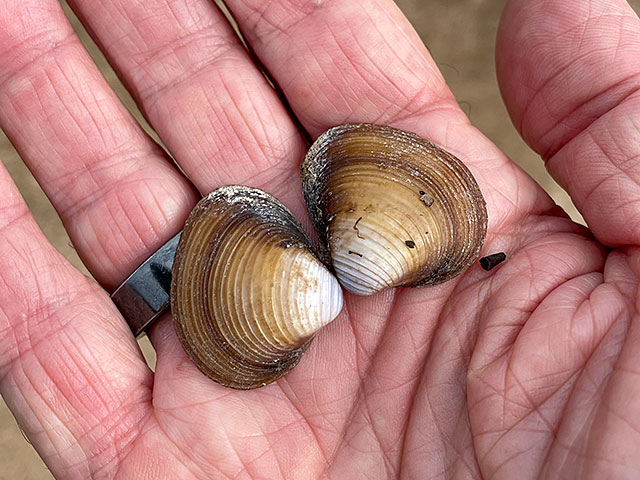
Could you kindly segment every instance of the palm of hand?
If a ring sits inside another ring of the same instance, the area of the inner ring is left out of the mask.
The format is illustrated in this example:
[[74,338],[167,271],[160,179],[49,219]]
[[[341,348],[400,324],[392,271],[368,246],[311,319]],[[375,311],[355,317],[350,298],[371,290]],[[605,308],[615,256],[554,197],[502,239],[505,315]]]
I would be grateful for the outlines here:
[[[431,475],[472,476],[509,476],[522,471],[610,471],[619,452],[601,448],[611,438],[627,435],[622,405],[615,404],[625,371],[613,371],[615,357],[610,354],[623,344],[629,317],[622,309],[630,303],[613,286],[625,282],[630,273],[613,253],[606,268],[613,269],[610,282],[602,282],[603,251],[563,219],[543,217],[532,225],[541,235],[516,253],[500,274],[489,277],[476,269],[466,274],[453,289],[447,286],[427,300],[422,292],[404,291],[374,299],[348,298],[344,316],[318,342],[298,369],[273,386],[252,392],[211,391],[203,386],[169,397],[161,386],[156,390],[164,400],[155,404],[157,421],[180,433],[170,445],[191,445],[177,454],[190,459],[201,476],[213,471],[228,475],[242,470],[255,477],[275,478],[300,475],[303,470],[313,477],[322,472],[333,478],[344,478],[356,471],[368,478]],[[163,369],[156,373],[156,382],[163,382]],[[211,443],[200,441],[204,430]],[[558,268],[552,263],[559,258],[564,260]],[[613,421],[618,425],[600,432]],[[170,377],[169,386],[181,381]]]
[[[640,385],[631,362],[639,340],[634,324],[638,260],[634,246],[607,251],[582,228],[572,224],[528,178],[466,122],[432,64],[391,5],[369,6],[388,21],[386,35],[394,38],[398,57],[380,45],[381,34],[356,24],[354,13],[346,6],[301,7],[300,17],[273,28],[271,17],[252,2],[228,2],[246,28],[268,67],[288,62],[293,80],[276,75],[304,127],[314,136],[330,125],[347,121],[376,121],[414,130],[445,146],[467,162],[486,196],[491,220],[486,252],[507,251],[509,261],[488,274],[475,265],[458,279],[438,287],[382,293],[369,299],[347,296],[344,313],[316,339],[298,367],[278,383],[251,392],[228,391],[200,375],[182,351],[168,321],[160,322],[150,334],[159,354],[155,375],[147,371],[121,320],[102,292],[74,274],[41,244],[27,249],[31,258],[46,258],[47,274],[39,283],[26,274],[0,275],[1,327],[11,333],[0,367],[3,393],[51,469],[63,476],[165,476],[293,478],[332,477],[514,477],[516,473],[579,476],[611,471],[619,477],[635,472],[640,443],[633,415],[640,408],[634,394]],[[638,136],[625,112],[633,102],[633,76],[606,78],[584,97],[570,95],[573,64],[551,65],[566,82],[559,84],[534,62],[516,58],[517,46],[529,46],[522,28],[540,7],[522,0],[510,2],[504,21],[499,62],[503,90],[514,119],[578,203],[598,238],[612,245],[637,244],[632,206],[639,196],[632,166],[614,166],[625,175],[608,174],[608,160],[634,158],[633,148],[619,138]],[[242,115],[254,110],[275,120],[275,130],[260,119],[263,132],[233,128],[237,137],[230,141],[215,114],[206,127],[184,114],[184,126],[169,123],[175,85],[196,89],[209,63],[197,62],[186,81],[179,75],[166,85],[155,85],[152,58],[167,56],[163,49],[146,51],[146,69],[135,55],[115,61],[146,113],[197,188],[206,192],[221,183],[247,183],[270,190],[301,216],[300,195],[293,187],[303,142],[273,95],[250,109],[235,105]],[[178,226],[195,198],[183,178],[168,163],[151,165],[161,173],[132,178],[131,185],[162,183],[170,201],[160,203],[159,221],[148,220],[149,236],[120,193],[111,198],[100,169],[90,168],[92,181],[106,191],[101,203],[118,203],[134,225],[89,223],[78,220],[95,202],[67,210],[57,196],[63,185],[38,164],[38,150],[21,147],[20,135],[5,118],[4,125],[52,198],[85,260],[105,286],[112,286],[161,241],[155,229]],[[330,28],[314,28],[314,22],[346,17],[379,52],[370,58]],[[624,58],[640,29],[621,1],[612,15],[590,10],[586,20],[612,17],[629,31],[618,54]],[[102,234],[110,237],[119,228],[127,246],[112,249],[107,262],[94,252]],[[79,0],[74,4],[104,43],[108,37],[108,24]],[[222,143],[228,152],[244,147],[244,162],[222,164],[208,159]],[[7,215],[4,258],[21,251],[10,234],[16,221]],[[329,61],[297,38],[344,50]],[[37,288],[38,302],[5,307],[12,295],[22,298]],[[595,172],[579,162],[595,149],[603,168]],[[193,129],[213,127],[217,143],[193,138]],[[541,58],[561,45],[560,40],[530,47]],[[142,188],[133,193],[139,208],[154,211]],[[270,53],[266,41],[293,49],[293,55]],[[566,103],[551,112],[545,102],[551,97],[566,96]],[[230,101],[245,99],[221,78]],[[191,163],[186,159],[195,147],[184,139],[195,141],[203,152]],[[313,80],[339,97],[318,97]],[[365,61],[393,73],[378,85],[380,73]],[[18,260],[15,265],[3,264],[3,271],[27,271]],[[197,30],[189,41],[206,43],[208,37]],[[189,107],[199,113],[196,93],[190,92]],[[22,308],[33,313],[31,321],[21,322]],[[209,7],[197,6],[200,16],[213,15]],[[11,192],[2,207],[19,203]],[[550,2],[562,18],[563,2]],[[239,63],[236,53],[224,57],[227,63]],[[335,116],[324,114],[327,102],[335,108]],[[613,141],[602,140],[606,132],[617,132]],[[157,150],[147,146],[144,155],[158,156]],[[611,196],[612,184],[625,198]],[[211,100],[229,116],[226,104]],[[14,191],[5,178],[2,190]],[[68,169],[64,186],[71,192]],[[299,60],[313,52],[312,62]],[[245,84],[256,79],[246,72]],[[131,18],[141,13],[130,6]]]

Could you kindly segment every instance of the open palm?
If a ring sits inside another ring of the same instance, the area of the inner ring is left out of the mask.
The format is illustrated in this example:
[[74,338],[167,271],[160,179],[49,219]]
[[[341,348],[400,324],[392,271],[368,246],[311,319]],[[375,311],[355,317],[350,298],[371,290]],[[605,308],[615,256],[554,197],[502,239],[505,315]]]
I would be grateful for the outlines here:
[[[287,109],[210,0],[74,0],[70,3],[121,76],[180,168],[140,129],[107,86],[69,26],[56,0],[5,0],[0,6],[0,123],[57,208],[77,249],[102,288],[73,269],[45,240],[4,169],[0,173],[0,383],[3,396],[53,473],[61,478],[421,478],[623,478],[640,476],[640,337],[636,303],[640,265],[640,145],[640,22],[623,0],[510,0],[503,17],[497,49],[500,85],[515,124],[576,202],[592,231],[574,225],[528,177],[467,122],[415,32],[390,0],[231,0],[226,2],[257,56],[279,84],[291,107]],[[312,139],[330,126],[350,122],[382,123],[414,131],[453,152],[469,166],[488,201],[489,231],[483,254],[505,251],[509,261],[489,273],[474,265],[461,277],[438,287],[389,291],[370,297],[347,296],[341,316],[318,336],[298,367],[282,380],[256,391],[234,391],[213,383],[198,372],[181,349],[167,317],[149,332],[159,357],[155,374],[147,368],[133,337],[106,293],[180,228],[198,196],[226,183],[261,187],[287,204],[298,218],[304,218],[298,169],[307,145],[292,114]]]

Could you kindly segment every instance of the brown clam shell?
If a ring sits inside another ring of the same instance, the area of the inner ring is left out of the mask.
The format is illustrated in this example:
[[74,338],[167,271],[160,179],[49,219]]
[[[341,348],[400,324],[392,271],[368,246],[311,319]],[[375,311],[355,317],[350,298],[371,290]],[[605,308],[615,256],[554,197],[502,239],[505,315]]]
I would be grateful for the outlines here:
[[349,124],[332,128],[321,135],[310,148],[302,166],[303,191],[308,210],[320,239],[327,245],[332,266],[345,289],[358,295],[370,295],[388,287],[434,285],[450,279],[467,269],[478,257],[486,234],[487,216],[485,201],[475,180],[465,165],[450,153],[415,134],[386,126],[367,124]]
[[259,190],[246,187],[231,186],[220,188],[202,199],[188,218],[177,250],[172,272],[171,303],[174,327],[182,345],[191,359],[203,373],[220,384],[234,388],[247,389],[264,385],[281,377],[296,365],[316,332],[338,315],[342,305],[342,293],[338,282],[313,253],[308,237],[288,210],[274,198]]

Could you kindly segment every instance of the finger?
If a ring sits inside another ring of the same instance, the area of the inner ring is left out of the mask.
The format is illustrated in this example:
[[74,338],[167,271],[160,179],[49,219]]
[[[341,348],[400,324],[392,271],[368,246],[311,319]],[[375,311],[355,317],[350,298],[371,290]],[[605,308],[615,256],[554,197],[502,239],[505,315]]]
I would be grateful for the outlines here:
[[232,0],[227,3],[243,33],[284,91],[296,114],[311,135],[315,137],[329,126],[364,119],[386,123],[413,125],[415,119],[430,111],[446,110],[460,123],[466,122],[443,79],[424,46],[404,16],[391,2],[370,0],[365,2],[311,2],[292,0],[278,0],[266,4],[257,0]]
[[570,194],[574,202],[599,240],[609,245],[636,244],[640,241],[640,168],[635,160],[640,154],[637,112],[640,100],[637,92],[640,86],[640,22],[626,1],[614,0],[609,2],[552,0],[543,2],[520,0],[511,0],[505,9],[498,38],[497,56],[498,76],[505,101],[514,122],[530,145],[543,156],[551,173]]
[[126,453],[148,417],[152,383],[152,374],[147,367],[132,336],[105,292],[96,284],[75,270],[47,241],[33,219],[5,169],[0,164],[0,392],[30,440],[57,478],[89,478],[99,471],[106,472]]
[[223,184],[243,184],[264,188],[276,195],[290,207],[300,213],[301,194],[292,195],[301,189],[291,188],[298,175],[298,166],[305,147],[303,140],[277,95],[254,64],[227,21],[213,2],[206,0],[159,0],[126,2],[111,0],[97,3],[89,0],[73,0],[69,3],[93,33],[95,39],[120,73],[121,77],[177,162],[200,191],[206,193]]
[[[158,246],[178,230],[196,197],[191,186],[135,123],[106,84],[73,33],[56,1],[9,2],[0,7],[0,123],[62,216],[74,244],[94,275],[109,287],[115,285]],[[150,412],[152,377],[127,326],[103,291],[73,270],[41,236],[3,170],[0,176],[0,217],[4,223],[0,233],[0,339],[0,389],[25,431],[55,474],[62,478],[89,478],[114,466],[130,449]]]
[[75,247],[93,275],[105,286],[113,287],[147,256],[179,229],[195,200],[195,195],[190,185],[156,145],[147,137],[110,89],[73,32],[57,1],[47,0],[11,1],[0,6],[0,125],[8,135],[60,214]]

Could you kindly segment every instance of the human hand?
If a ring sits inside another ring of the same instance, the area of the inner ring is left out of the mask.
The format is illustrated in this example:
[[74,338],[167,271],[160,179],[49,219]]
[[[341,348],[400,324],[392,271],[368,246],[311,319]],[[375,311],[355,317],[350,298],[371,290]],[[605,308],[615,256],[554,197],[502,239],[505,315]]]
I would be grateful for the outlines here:
[[[158,356],[155,374],[148,369],[127,326],[102,288],[78,273],[45,241],[4,169],[0,179],[0,391],[51,471],[60,478],[247,478],[524,477],[633,477],[639,467],[640,382],[633,359],[640,342],[636,311],[640,244],[637,128],[635,120],[640,23],[624,1],[511,0],[505,13],[498,45],[499,80],[514,122],[573,198],[596,236],[570,222],[532,180],[468,123],[418,37],[391,1],[231,0],[229,6],[254,49],[280,85],[301,125],[314,138],[327,127],[348,122],[377,122],[411,130],[445,147],[469,165],[487,200],[490,224],[484,252],[507,251],[508,262],[487,274],[476,265],[458,279],[436,287],[390,291],[366,298],[347,295],[343,315],[319,334],[297,368],[276,383],[254,391],[231,391],[203,377],[186,357],[166,317],[149,332]],[[0,9],[0,122],[60,213],[75,246],[96,279],[109,291],[180,228],[198,196],[190,182],[203,194],[223,184],[248,184],[272,193],[303,219],[298,167],[307,146],[288,112],[252,63],[213,4],[203,0],[129,2],[76,0],[71,4],[95,36],[189,181],[139,128],[101,78],[53,0],[7,0]]]

